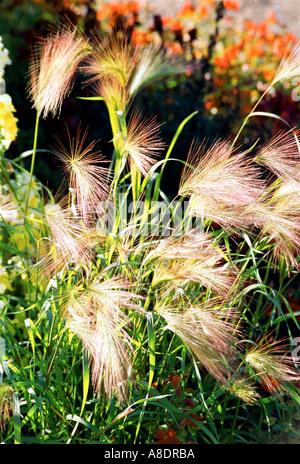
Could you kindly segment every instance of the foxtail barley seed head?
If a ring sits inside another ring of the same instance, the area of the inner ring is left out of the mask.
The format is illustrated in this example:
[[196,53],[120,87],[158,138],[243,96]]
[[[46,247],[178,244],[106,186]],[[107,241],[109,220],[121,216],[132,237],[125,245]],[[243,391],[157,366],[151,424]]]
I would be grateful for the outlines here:
[[115,113],[119,112],[126,113],[126,109],[128,101],[128,93],[126,88],[124,89],[119,82],[113,77],[108,77],[104,77],[96,83],[94,87],[96,95],[102,97],[108,105],[112,108]]
[[155,118],[143,118],[141,112],[137,111],[134,111],[129,121],[127,129],[127,135],[125,138],[124,146],[122,155],[128,157],[130,165],[135,165],[143,176],[147,176],[150,169],[157,160],[158,153],[163,149],[164,145],[158,134],[159,129],[161,125],[155,121]]
[[297,143],[297,135],[293,131],[285,132],[281,131],[272,138],[272,139],[262,146],[255,156],[254,160],[255,162],[264,166],[280,178],[299,180],[300,174],[300,160],[299,147]]
[[152,259],[156,260],[152,285],[156,286],[161,283],[167,283],[171,289],[185,282],[195,282],[209,289],[215,294],[225,297],[236,288],[238,277],[235,269],[227,263],[224,258],[225,254],[223,249],[214,241],[210,235],[204,233],[200,233],[192,234],[179,237],[172,236],[161,241],[157,247],[146,258],[146,260]]
[[78,126],[76,138],[71,138],[69,132],[69,146],[67,149],[58,139],[58,144],[55,150],[58,157],[63,163],[64,171],[68,174],[70,182],[70,188],[74,190],[76,207],[81,215],[85,224],[89,225],[91,218],[94,216],[97,209],[103,200],[107,198],[109,191],[109,187],[107,183],[109,176],[108,169],[100,165],[104,160],[100,152],[94,150],[95,142],[90,143],[84,148],[87,135],[87,130],[82,135]]
[[19,209],[17,204],[16,203],[9,194],[2,194],[0,190],[0,220],[3,220],[7,222],[11,222],[13,223],[17,222],[19,215]]
[[247,212],[252,215],[254,221],[261,230],[263,236],[268,237],[273,249],[273,254],[275,262],[285,259],[287,270],[292,266],[297,266],[298,261],[297,259],[300,249],[300,235],[299,228],[300,224],[299,220],[300,206],[300,184],[292,179],[286,180],[277,179],[272,185],[267,188],[265,194],[252,210]]
[[7,420],[13,412],[13,392],[14,394],[12,387],[3,383],[0,383],[0,431],[3,432]]
[[265,336],[258,345],[252,345],[247,349],[245,361],[254,371],[257,375],[263,387],[273,395],[278,395],[282,393],[288,393],[285,387],[288,382],[294,382],[300,380],[300,371],[296,368],[294,360],[291,356],[286,355],[287,350],[280,341],[268,343]]
[[255,384],[252,382],[246,377],[243,377],[236,380],[231,384],[230,385],[230,391],[236,396],[246,403],[251,405],[255,404],[259,400],[260,396],[255,387]]
[[213,299],[179,309],[169,306],[159,305],[154,309],[167,321],[167,328],[173,332],[185,343],[192,353],[201,363],[216,379],[225,383],[228,374],[231,370],[236,354],[234,344],[238,337],[233,320],[234,313],[229,310],[222,308],[222,304],[219,299]]
[[85,63],[82,67],[82,69],[88,77],[87,83],[91,83],[99,81],[103,79],[112,79],[118,83],[122,89],[125,89],[128,85],[137,63],[137,48],[125,38],[112,33],[108,35],[95,38],[93,44],[93,53],[87,58]]
[[54,116],[59,113],[64,99],[70,91],[74,80],[75,73],[80,62],[90,52],[90,48],[86,40],[80,35],[75,27],[64,25],[53,35],[41,40],[37,47],[34,50],[30,68],[30,74],[29,93],[33,106],[37,111],[39,115],[45,118],[50,112]]
[[172,54],[169,54],[167,50],[163,48],[162,42],[155,44],[151,44],[144,47],[138,47],[137,56],[137,62],[130,83],[129,90],[129,94],[133,96],[143,87],[160,78],[183,73],[188,70],[188,66],[182,57],[176,57]]
[[[53,205],[49,204],[45,206],[45,216],[50,232],[51,241],[54,248],[50,248],[50,255],[46,256],[46,262],[50,259],[53,263],[53,270],[57,269],[57,265],[69,266],[70,265],[83,265],[90,266],[90,248],[96,235],[94,231],[89,229],[85,226],[81,217],[76,215],[76,211],[72,207],[66,206],[58,204]],[[48,271],[53,271],[50,265]]]
[[192,146],[188,158],[188,165],[193,167],[185,167],[182,177],[178,195],[191,197],[190,204],[190,214],[212,220],[220,225],[230,229],[237,228],[244,230],[252,226],[252,218],[247,216],[247,206],[256,204],[264,190],[264,183],[260,176],[258,168],[244,153],[239,154],[233,151],[229,143],[225,141],[217,141],[205,153],[203,146]]
[[274,86],[280,82],[285,82],[294,78],[300,76],[300,42],[291,50],[293,51],[287,50],[278,68],[275,76],[272,82],[272,86]]
[[109,399],[115,394],[121,403],[127,398],[128,390],[128,380],[131,370],[130,356],[131,342],[131,337],[127,329],[130,325],[130,319],[123,310],[141,312],[141,307],[133,301],[142,297],[130,291],[133,286],[123,279],[116,277],[107,280],[91,282],[84,289],[74,288],[68,297],[64,313],[68,327],[79,337],[92,356],[92,377],[95,390],[99,393],[103,387]]

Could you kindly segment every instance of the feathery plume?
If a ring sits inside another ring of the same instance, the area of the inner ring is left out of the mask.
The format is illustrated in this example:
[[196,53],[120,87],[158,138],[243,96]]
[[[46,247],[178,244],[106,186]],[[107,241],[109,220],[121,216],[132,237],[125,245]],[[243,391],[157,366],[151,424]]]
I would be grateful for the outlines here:
[[128,93],[127,89],[122,87],[120,83],[113,77],[105,77],[97,82],[95,86],[95,93],[104,99],[108,106],[108,108],[112,108],[115,113],[119,112],[126,113],[126,107],[128,100]]
[[55,150],[57,157],[64,163],[64,171],[69,174],[70,182],[70,186],[73,190],[75,194],[76,207],[82,215],[85,225],[89,224],[91,216],[95,213],[96,208],[100,205],[103,200],[107,198],[109,191],[109,187],[106,182],[108,177],[108,169],[99,165],[104,159],[98,151],[94,151],[94,147],[97,142],[92,142],[84,148],[87,135],[87,130],[81,135],[80,127],[78,126],[76,138],[71,138],[68,131],[69,141],[69,146],[67,149],[57,138],[58,146]]
[[260,397],[259,393],[256,391],[254,383],[251,383],[247,377],[243,377],[236,380],[231,384],[230,385],[230,391],[236,396],[242,400],[246,403],[250,405],[257,403],[257,402]]
[[13,395],[14,391],[13,390],[10,386],[3,383],[0,383],[0,430],[2,433],[4,429],[6,424],[7,419],[9,418],[13,411]]
[[279,82],[285,82],[294,78],[300,76],[300,41],[292,50],[287,50],[278,68],[271,85],[274,86]]
[[170,289],[184,281],[195,282],[209,289],[214,293],[226,297],[233,288],[237,280],[237,274],[234,268],[225,263],[223,250],[212,238],[209,234],[203,233],[197,233],[178,237],[169,237],[161,241],[157,247],[148,254],[146,260],[153,259],[157,259],[152,284],[155,286],[162,282],[169,281],[171,284]]
[[86,83],[91,83],[96,82],[105,78],[112,78],[120,84],[122,88],[126,88],[130,97],[134,95],[141,88],[157,79],[162,77],[181,73],[187,71],[187,65],[182,57],[176,57],[172,54],[168,53],[168,50],[163,48],[162,43],[140,46],[133,42],[131,42],[123,35],[118,36],[113,32],[107,36],[94,39],[93,55],[87,58],[86,62],[82,69],[89,77]]
[[254,161],[259,164],[263,165],[280,178],[300,180],[300,160],[299,149],[296,138],[298,136],[291,131],[285,132],[281,131],[272,138],[272,139],[262,146],[255,156]]
[[92,356],[92,379],[95,390],[99,393],[103,385],[108,398],[112,398],[114,392],[121,403],[127,398],[128,388],[127,381],[130,376],[131,366],[130,360],[131,338],[127,330],[131,320],[122,309],[141,312],[140,306],[133,301],[142,297],[130,291],[131,285],[122,278],[115,277],[100,282],[96,281],[86,285],[82,291],[75,287],[72,291],[65,306],[65,314],[67,326],[79,337]]
[[263,387],[273,395],[279,395],[282,393],[289,393],[287,389],[285,388],[289,382],[294,382],[300,380],[300,373],[295,366],[295,362],[292,356],[286,355],[287,351],[285,346],[280,345],[281,340],[270,343],[268,343],[265,336],[258,345],[252,345],[247,349],[246,354],[245,361],[256,373]]
[[93,52],[91,56],[87,57],[85,64],[81,67],[88,77],[87,83],[92,83],[104,79],[112,79],[118,83],[123,88],[127,87],[137,62],[137,48],[132,44],[123,36],[118,36],[113,32],[110,34],[94,39],[93,48]]
[[90,254],[89,249],[96,234],[84,226],[80,217],[76,216],[76,212],[70,207],[65,207],[60,204],[50,204],[45,205],[45,216],[50,232],[52,245],[49,251],[50,253],[38,264],[42,265],[50,260],[53,261],[53,266],[48,266],[47,272],[51,272],[61,266],[73,264],[78,265],[83,264],[90,265]]
[[78,33],[77,28],[68,25],[64,25],[53,35],[41,40],[34,50],[32,60],[29,71],[30,76],[29,93],[34,107],[37,111],[39,116],[46,118],[50,112],[54,116],[59,113],[64,99],[70,91],[73,84],[75,73],[79,64],[84,57],[90,52],[90,48],[86,40]]
[[163,47],[162,42],[155,44],[150,44],[144,47],[138,47],[138,59],[130,82],[129,93],[131,96],[136,94],[141,88],[162,77],[178,74],[188,71],[188,67],[183,57],[174,56],[173,54],[168,54],[168,50]]
[[248,229],[252,224],[251,219],[247,214],[247,207],[257,202],[264,190],[264,184],[259,175],[258,167],[248,159],[244,153],[236,154],[227,141],[217,141],[209,148],[205,154],[202,146],[191,147],[188,159],[189,166],[194,164],[194,168],[184,168],[179,190],[179,196],[190,196],[190,214],[210,219],[222,226],[232,229],[233,228]]
[[9,194],[2,194],[0,190],[0,220],[2,219],[7,222],[16,222],[19,216],[19,209],[17,205],[14,201]]
[[183,309],[177,309],[170,307],[159,306],[154,309],[164,318],[167,323],[167,328],[176,334],[186,345],[190,349],[192,353],[211,374],[218,380],[227,383],[226,378],[231,369],[233,363],[236,356],[234,345],[238,337],[238,331],[235,332],[234,315],[233,310],[227,310],[223,307],[219,299],[211,299]]
[[157,160],[157,155],[159,151],[163,149],[164,145],[159,136],[158,133],[161,124],[156,122],[155,118],[143,118],[140,111],[134,111],[129,121],[127,129],[127,134],[124,145],[122,155],[128,156],[130,164],[134,164],[143,176],[147,176],[151,167]]
[[291,179],[287,180],[281,180],[277,179],[266,191],[265,193],[255,206],[248,208],[248,214],[252,216],[253,221],[260,228],[263,237],[269,237],[269,243],[272,244],[274,260],[277,263],[282,257],[285,261],[288,270],[290,266],[296,266],[300,248],[300,183]]

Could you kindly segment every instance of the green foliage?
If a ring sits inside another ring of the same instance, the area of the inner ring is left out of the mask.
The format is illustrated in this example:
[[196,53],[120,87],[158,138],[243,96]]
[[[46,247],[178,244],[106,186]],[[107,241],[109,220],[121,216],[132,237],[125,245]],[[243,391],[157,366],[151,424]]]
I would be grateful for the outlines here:
[[[212,215],[203,214],[203,230],[196,229],[196,244],[175,236],[175,223],[185,197],[169,200],[164,193],[163,180],[170,164],[178,161],[173,155],[175,146],[186,129],[198,115],[197,111],[187,115],[173,132],[170,144],[163,158],[157,160],[155,148],[161,147],[157,134],[158,124],[129,111],[134,98],[129,93],[131,78],[140,76],[140,89],[150,77],[142,73],[145,54],[135,55],[124,40],[114,42],[110,39],[110,48],[97,44],[100,87],[96,97],[109,115],[112,135],[109,172],[97,166],[102,159],[93,144],[83,147],[84,137],[70,138],[70,146],[57,152],[69,175],[66,196],[61,200],[34,176],[35,159],[39,154],[38,144],[39,113],[36,120],[33,149],[11,161],[4,155],[1,159],[1,221],[0,380],[1,442],[8,444],[157,443],[160,431],[184,443],[288,443],[298,439],[299,412],[298,371],[273,344],[286,336],[291,349],[299,328],[298,316],[289,303],[291,289],[297,290],[299,244],[296,237],[284,248],[286,237],[265,227],[226,227]],[[218,172],[214,164],[216,160],[225,163],[220,180],[236,174],[234,162],[240,159],[228,144],[221,143],[201,170],[201,159],[178,160],[185,166],[181,188],[187,183],[186,191],[203,206],[200,186],[205,168],[212,185]],[[106,234],[101,220],[107,211],[107,199],[114,205],[112,229]],[[280,176],[263,191],[267,198],[263,206],[268,208],[274,192],[280,194]],[[48,89],[49,98],[54,98],[48,87],[55,71],[50,62],[47,77],[33,98]],[[153,201],[163,201],[171,215],[153,216]],[[160,52],[152,49],[158,77],[164,63]],[[188,210],[183,219],[197,228],[197,219]],[[170,75],[182,72],[182,63],[175,62],[169,70]],[[208,273],[208,280],[199,279],[199,262]],[[31,155],[30,171],[25,169],[23,159]],[[123,216],[123,206],[128,199],[132,209]],[[289,254],[291,243],[297,252],[296,257]],[[222,160],[224,146],[231,156]],[[266,367],[266,372],[257,372],[256,365]],[[243,330],[241,338],[233,338],[239,329]],[[103,205],[100,201],[103,190],[107,195]],[[254,207],[262,206],[262,199],[258,197]],[[273,214],[273,208],[263,210],[263,214]],[[293,233],[292,221],[284,217]],[[237,220],[234,208],[228,214]],[[137,62],[133,67],[127,53]],[[214,209],[222,207],[225,196]],[[206,248],[207,235],[213,239]],[[126,71],[131,76],[123,83]],[[233,186],[227,197],[236,192]],[[100,202],[104,210],[96,210]],[[152,228],[144,235],[145,227]]]

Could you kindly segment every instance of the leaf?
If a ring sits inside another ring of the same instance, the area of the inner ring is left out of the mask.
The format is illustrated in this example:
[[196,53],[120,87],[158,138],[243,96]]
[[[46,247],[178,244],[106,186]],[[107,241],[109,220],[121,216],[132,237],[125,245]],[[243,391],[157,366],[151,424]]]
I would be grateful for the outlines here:
[[92,97],[76,97],[79,99],[85,100],[98,101],[102,101],[106,100],[102,97],[98,96],[94,96]]
[[14,444],[21,444],[21,421],[20,404],[19,397],[17,393],[13,393],[12,398],[13,396],[13,414],[14,434]]
[[[32,150],[27,150],[25,151],[18,157],[14,159],[15,162],[23,159],[27,157],[32,155],[33,154],[33,150],[31,149]],[[37,148],[36,153],[46,153],[55,154],[55,152],[51,150],[47,149],[38,149]]]
[[273,113],[260,111],[258,112],[253,112],[253,113],[249,115],[249,117],[254,116],[262,116],[269,117],[280,120],[282,122],[286,124],[293,132],[298,149],[298,150],[300,154],[300,144],[297,136],[295,132],[288,122],[286,120],[279,116]]
[[66,418],[67,421],[74,421],[83,425],[83,426],[88,428],[94,432],[98,434],[102,432],[95,426],[89,422],[80,417],[76,415],[67,415]]
[[189,120],[193,118],[198,112],[199,111],[195,111],[185,118],[178,127],[172,140],[167,151],[161,170],[155,182],[155,193],[154,197],[157,198],[158,193],[160,186],[161,179],[165,165],[166,161],[168,160],[177,141],[182,131]]
[[148,311],[147,314],[147,318],[148,338],[149,360],[149,381],[148,385],[150,390],[153,381],[155,369],[155,334],[153,322],[153,315],[152,311]]
[[83,357],[82,361],[83,365],[83,397],[82,402],[81,411],[80,415],[82,415],[85,405],[88,393],[90,380],[89,358],[89,354],[87,350],[83,348]]

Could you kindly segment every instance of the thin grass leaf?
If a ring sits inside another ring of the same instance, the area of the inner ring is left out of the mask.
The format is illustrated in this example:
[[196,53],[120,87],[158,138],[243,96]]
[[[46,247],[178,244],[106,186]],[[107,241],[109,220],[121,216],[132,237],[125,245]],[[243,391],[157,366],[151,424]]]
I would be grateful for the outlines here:
[[21,421],[20,402],[19,397],[16,391],[13,395],[13,414],[14,434],[14,444],[20,444],[22,443],[21,436]]
[[83,395],[82,402],[81,411],[80,415],[82,415],[86,402],[89,388],[90,380],[90,368],[89,370],[90,357],[88,351],[85,349],[83,349],[82,365],[83,375]]
[[93,96],[91,97],[76,97],[79,99],[83,100],[98,101],[105,101],[105,99],[103,97],[99,96]]
[[178,139],[186,124],[197,114],[198,114],[198,111],[196,111],[192,113],[180,123],[170,144],[164,159],[164,163],[162,163],[162,167],[160,172],[157,177],[155,183],[155,189],[154,198],[158,198],[158,197],[157,193],[160,188],[161,180],[166,163],[166,162],[169,158]]

